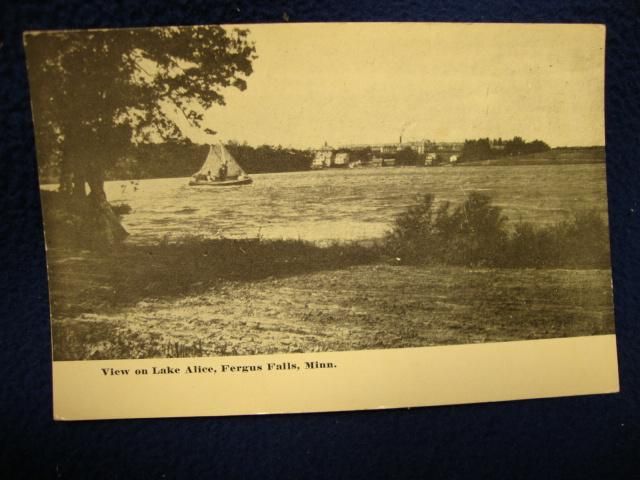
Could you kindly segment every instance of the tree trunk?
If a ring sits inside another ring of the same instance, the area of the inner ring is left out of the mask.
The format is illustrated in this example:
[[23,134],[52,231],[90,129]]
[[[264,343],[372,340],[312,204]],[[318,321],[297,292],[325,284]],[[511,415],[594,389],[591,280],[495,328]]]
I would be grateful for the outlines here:
[[91,205],[91,210],[93,217],[90,226],[92,230],[91,235],[94,239],[94,246],[99,247],[110,247],[122,241],[128,234],[120,222],[119,218],[113,211],[110,205],[107,201],[104,189],[104,175],[100,172],[95,172],[88,179],[89,186],[91,191],[88,198]]
[[74,173],[73,178],[73,185],[72,194],[75,199],[84,199],[86,196],[85,180],[84,176],[79,173]]

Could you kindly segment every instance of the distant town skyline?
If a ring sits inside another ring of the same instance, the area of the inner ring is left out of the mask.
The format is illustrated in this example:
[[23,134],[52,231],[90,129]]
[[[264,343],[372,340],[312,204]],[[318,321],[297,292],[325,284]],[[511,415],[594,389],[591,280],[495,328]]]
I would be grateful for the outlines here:
[[181,128],[196,143],[236,140],[254,145],[266,144],[300,148],[320,147],[325,141],[331,146],[398,142],[400,135],[407,141],[427,139],[438,142],[460,142],[472,137],[509,138],[520,136],[527,140],[541,139],[552,146],[604,145],[604,27],[592,25],[434,24],[401,23],[295,24],[247,25],[258,55],[245,91],[227,90],[225,106],[215,106],[205,112],[203,126],[219,133],[214,137],[182,124]]

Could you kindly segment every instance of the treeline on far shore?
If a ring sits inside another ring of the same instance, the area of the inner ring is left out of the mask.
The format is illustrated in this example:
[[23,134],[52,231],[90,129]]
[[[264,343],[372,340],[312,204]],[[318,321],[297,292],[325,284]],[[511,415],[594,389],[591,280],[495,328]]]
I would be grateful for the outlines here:
[[[131,145],[105,172],[105,180],[133,180],[155,178],[187,177],[199,170],[207,156],[209,147],[188,142],[167,142],[165,143]],[[313,155],[312,151],[265,145],[255,147],[230,141],[226,146],[229,151],[247,173],[264,173],[309,170]],[[42,183],[57,183],[59,179],[59,161],[54,160],[47,163],[47,169],[41,168],[40,177]]]
[[[561,164],[604,162],[605,150],[603,146],[585,147],[561,147],[550,149],[546,143],[539,141],[526,142],[517,137],[507,141],[485,139],[467,140],[457,159],[457,165],[504,165]],[[187,177],[198,171],[206,158],[209,146],[187,142],[166,142],[168,143],[130,145],[105,172],[105,180],[133,180],[155,178]],[[245,143],[230,141],[225,146],[248,174],[268,173],[310,170],[315,151],[266,145],[254,147]],[[377,153],[368,147],[356,149],[343,148],[335,150],[335,153],[348,153],[349,161],[366,165],[376,156],[395,158],[395,166],[424,166],[428,153],[420,154],[409,146],[390,153]],[[58,183],[60,162],[54,158],[39,169],[41,183]],[[450,164],[448,154],[435,159],[430,165]]]
[[465,140],[460,161],[471,161],[484,160],[503,157],[514,157],[546,152],[551,149],[549,145],[543,141],[539,140],[527,141],[517,136],[512,139],[503,140],[502,138],[495,139],[483,138]]
[[225,145],[227,148],[242,167],[249,173],[267,173],[309,170],[314,155],[312,151],[308,150],[302,150],[277,146],[264,145],[256,147],[250,146],[246,142],[241,144],[235,141],[231,141]]
[[[187,143],[163,143],[132,146],[129,152],[116,162],[115,166],[107,173],[108,179],[134,179],[176,177],[186,177],[191,175],[199,169],[207,156],[209,147],[205,145],[199,145]],[[309,170],[312,159],[313,153],[309,151],[264,145],[256,147],[235,142],[231,142],[225,145],[229,151],[247,173],[262,173]]]

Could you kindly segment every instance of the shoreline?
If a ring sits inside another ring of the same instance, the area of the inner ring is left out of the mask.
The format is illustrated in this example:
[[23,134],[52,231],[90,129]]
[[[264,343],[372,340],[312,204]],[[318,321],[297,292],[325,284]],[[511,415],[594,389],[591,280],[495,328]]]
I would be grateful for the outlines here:
[[[456,163],[455,166],[511,166],[556,165],[576,165],[606,163],[605,156],[605,146],[599,147],[561,147],[555,148],[541,154],[533,154],[514,157],[500,157],[484,160],[461,161]],[[346,167],[333,167],[317,169],[312,169],[309,165],[309,169],[296,169],[273,172],[246,172],[250,175],[264,175],[284,173],[305,173],[331,170],[352,170]],[[404,165],[376,167],[368,165],[358,167],[353,170],[370,169],[389,169],[413,167],[426,169],[453,166],[449,164],[444,163],[432,166],[418,165]],[[114,182],[119,181],[124,182],[128,181],[170,179],[177,178],[189,178],[189,175],[182,176],[168,176],[113,178],[108,177],[106,181]],[[40,183],[40,187],[54,187],[58,185],[57,180],[53,181],[52,177],[46,177]],[[574,158],[577,152],[582,158]]]
[[606,160],[602,159],[587,159],[567,161],[536,159],[516,159],[506,158],[502,159],[498,158],[478,161],[462,162],[456,164],[455,167],[462,167],[466,166],[470,167],[475,166],[487,167],[496,166],[551,166],[564,165],[568,166],[573,165],[598,164],[606,164]]

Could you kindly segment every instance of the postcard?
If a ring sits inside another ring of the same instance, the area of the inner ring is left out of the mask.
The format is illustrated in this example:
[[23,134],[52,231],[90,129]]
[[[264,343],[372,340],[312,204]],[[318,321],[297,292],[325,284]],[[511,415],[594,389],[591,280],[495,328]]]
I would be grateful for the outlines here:
[[604,104],[605,26],[599,25],[405,23],[325,23],[232,25],[26,32],[24,37],[30,86],[48,268],[52,345],[54,418],[63,420],[197,416],[336,411],[440,405],[618,392],[618,379],[607,209]]

